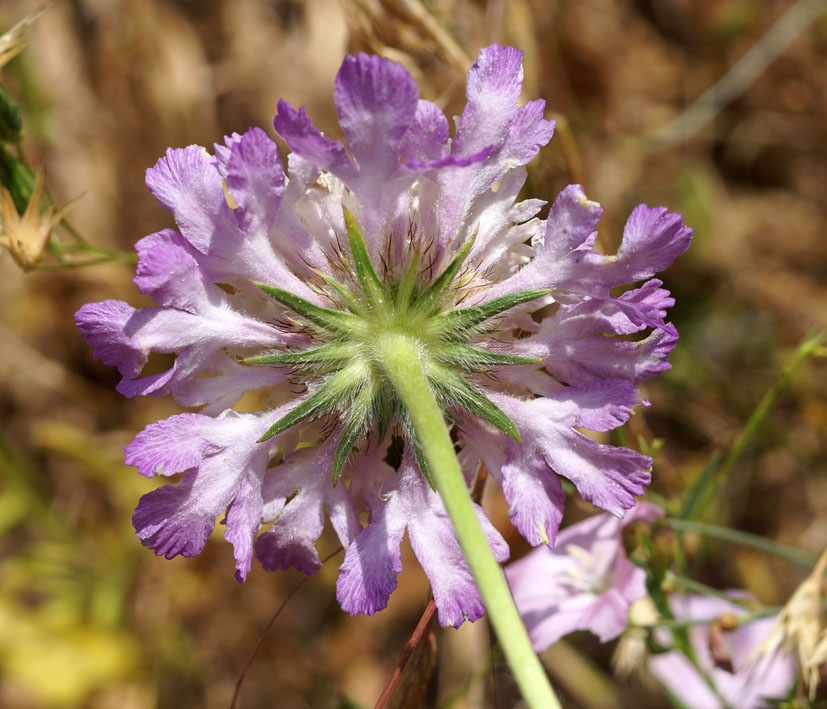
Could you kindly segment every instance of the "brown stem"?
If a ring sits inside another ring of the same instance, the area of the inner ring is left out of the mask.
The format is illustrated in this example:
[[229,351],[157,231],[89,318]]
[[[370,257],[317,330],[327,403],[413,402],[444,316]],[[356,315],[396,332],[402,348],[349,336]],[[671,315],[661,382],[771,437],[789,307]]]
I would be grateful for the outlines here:
[[387,705],[393,694],[401,678],[402,673],[410,658],[429,626],[436,610],[435,603],[432,597],[426,607],[417,625],[406,644],[401,655],[393,674],[384,690],[375,705],[375,709],[384,709]]

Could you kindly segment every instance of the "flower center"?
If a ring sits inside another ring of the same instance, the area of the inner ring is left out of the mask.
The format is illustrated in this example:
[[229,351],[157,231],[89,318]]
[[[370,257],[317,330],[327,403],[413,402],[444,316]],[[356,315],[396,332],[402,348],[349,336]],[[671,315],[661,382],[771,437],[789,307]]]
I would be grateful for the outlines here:
[[415,253],[401,279],[384,283],[375,272],[362,236],[351,214],[345,212],[356,286],[350,288],[326,275],[320,274],[341,305],[340,309],[322,308],[291,293],[269,285],[257,284],[262,290],[301,317],[302,327],[311,333],[315,345],[302,351],[265,354],[247,359],[248,364],[293,366],[308,378],[309,395],[270,428],[261,440],[266,440],[305,420],[336,411],[344,423],[334,459],[334,484],[338,481],[347,457],[358,439],[374,425],[381,442],[393,420],[402,423],[423,473],[432,484],[431,476],[405,409],[385,373],[386,349],[401,336],[415,343],[421,365],[448,418],[453,412],[466,411],[487,421],[519,441],[516,425],[466,377],[470,374],[485,372],[497,366],[537,364],[538,360],[511,355],[494,348],[485,339],[484,322],[513,307],[547,294],[546,290],[519,291],[476,306],[454,309],[455,282],[474,241],[468,241],[440,275],[424,288],[419,282],[419,259]]
[[576,562],[564,571],[573,589],[598,596],[609,590],[613,585],[613,580],[611,570],[607,565],[607,560],[596,552],[592,553],[582,547],[572,544],[565,546],[565,552]]

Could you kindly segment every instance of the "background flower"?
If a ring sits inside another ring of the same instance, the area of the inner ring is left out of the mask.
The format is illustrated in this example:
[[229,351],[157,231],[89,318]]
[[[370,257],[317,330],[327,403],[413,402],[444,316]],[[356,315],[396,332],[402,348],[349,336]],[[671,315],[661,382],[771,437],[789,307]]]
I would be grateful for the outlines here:
[[[649,656],[649,667],[654,675],[681,704],[694,709],[717,709],[728,705],[750,709],[766,706],[768,698],[784,698],[795,680],[795,662],[789,654],[781,653],[766,656],[756,663],[750,653],[768,636],[773,624],[774,618],[766,618],[745,623],[730,631],[720,633],[727,657],[732,661],[732,669],[723,669],[715,664],[710,646],[710,625],[694,625],[689,628],[689,637],[700,668],[712,680],[714,691],[709,687],[706,680],[683,654],[675,651]],[[744,615],[743,607],[718,598],[695,595],[683,597],[675,595],[670,602],[675,618],[681,620],[712,620],[725,614]]]
[[566,635],[583,629],[596,634],[602,643],[619,636],[627,626],[629,606],[646,595],[646,572],[628,560],[624,549],[622,535],[624,527],[633,522],[651,523],[664,513],[659,507],[641,501],[621,519],[605,514],[599,514],[565,528],[559,535],[555,547],[542,546],[506,567],[506,577],[535,649],[540,653]]

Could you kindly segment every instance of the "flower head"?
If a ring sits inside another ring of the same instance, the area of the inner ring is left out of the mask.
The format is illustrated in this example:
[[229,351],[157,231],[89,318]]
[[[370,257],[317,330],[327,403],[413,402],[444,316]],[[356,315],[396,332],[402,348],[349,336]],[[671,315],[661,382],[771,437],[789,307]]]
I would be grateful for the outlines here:
[[506,576],[535,650],[542,652],[565,635],[581,630],[588,630],[598,636],[602,643],[618,637],[626,627],[630,605],[646,596],[646,574],[626,557],[622,537],[623,528],[631,522],[651,522],[663,514],[662,509],[642,501],[621,520],[606,514],[597,515],[568,527],[559,534],[555,548],[541,546],[506,567]]
[[[255,555],[266,569],[295,567],[312,574],[321,564],[315,546],[327,514],[346,551],[338,583],[338,601],[351,614],[384,608],[401,566],[399,545],[406,530],[433,588],[442,624],[455,625],[482,615],[482,605],[404,407],[385,373],[382,352],[391,334],[415,344],[420,363],[454,431],[469,481],[483,461],[506,494],[515,526],[534,544],[554,540],[565,500],[558,474],[569,478],[586,499],[620,517],[649,482],[650,459],[635,452],[594,442],[577,428],[606,431],[622,424],[641,401],[635,385],[664,369],[678,334],[663,318],[672,300],[653,275],[687,248],[691,233],[679,216],[641,205],[631,213],[618,254],[606,257],[592,249],[601,210],[577,185],[564,189],[545,220],[537,217],[543,201],[517,201],[528,163],[553,134],[541,100],[517,106],[523,77],[520,51],[496,46],[482,50],[468,77],[467,101],[452,139],[443,111],[419,97],[416,84],[402,67],[377,56],[348,56],[337,75],[333,94],[347,146],[320,133],[304,112],[280,100],[273,126],[290,148],[285,175],[276,144],[258,127],[229,137],[210,154],[199,146],[169,151],[147,174],[148,188],[174,216],[179,230],[167,229],[140,240],[136,285],[159,306],[137,310],[118,300],[86,305],[77,312],[77,324],[102,361],[118,367],[123,377],[117,388],[126,396],[171,394],[183,405],[204,408],[150,425],[126,448],[126,461],[147,476],[184,474],[180,481],[145,495],[134,515],[136,530],[145,545],[166,556],[199,554],[218,516],[226,509],[226,537],[234,544],[238,580],[244,580]],[[140,376],[150,352],[175,352],[174,366],[159,374]],[[507,559],[508,547],[478,507],[479,516],[497,560]],[[243,393],[260,391],[261,411],[241,414],[231,409]],[[617,296],[613,288],[643,282]],[[358,520],[362,511],[370,512],[366,528]]]

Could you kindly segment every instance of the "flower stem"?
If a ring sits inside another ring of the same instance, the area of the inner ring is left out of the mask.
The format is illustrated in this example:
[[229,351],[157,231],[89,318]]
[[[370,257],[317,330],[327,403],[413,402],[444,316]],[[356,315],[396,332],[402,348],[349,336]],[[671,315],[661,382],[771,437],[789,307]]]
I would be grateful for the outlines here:
[[377,339],[375,352],[402,402],[408,411],[425,457],[431,468],[436,486],[454,526],[456,535],[484,601],[489,617],[518,686],[528,706],[534,709],[559,709],[560,705],[537,655],[533,649],[500,567],[494,558],[487,540],[478,520],[441,410],[422,367],[419,348],[415,338],[407,334],[388,332]]
[[719,495],[720,488],[726,481],[735,465],[767,416],[776,398],[787,386],[798,368],[804,360],[821,352],[823,344],[827,338],[827,331],[808,333],[795,350],[788,364],[755,408],[745,424],[743,429],[734,442],[722,464],[716,469],[710,470],[708,477],[704,480],[705,488],[695,493],[692,498],[693,506],[684,510],[681,516],[688,519],[701,517],[706,509]]

